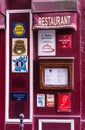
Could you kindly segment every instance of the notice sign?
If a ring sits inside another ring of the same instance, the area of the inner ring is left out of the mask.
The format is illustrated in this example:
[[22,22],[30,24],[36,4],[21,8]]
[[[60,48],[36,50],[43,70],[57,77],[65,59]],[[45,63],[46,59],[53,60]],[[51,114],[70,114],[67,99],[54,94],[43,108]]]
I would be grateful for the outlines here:
[[55,105],[55,99],[54,94],[46,94],[46,106],[49,107],[54,107]]
[[58,48],[72,48],[72,35],[70,34],[68,35],[59,35],[57,36],[57,40]]
[[37,107],[45,107],[45,94],[37,94]]
[[39,30],[38,33],[38,55],[41,56],[54,56],[56,52],[55,51],[56,46],[55,45],[55,30]]
[[12,95],[11,96],[12,100],[25,100],[23,101],[27,100],[28,96],[26,92],[14,92],[10,94]]
[[68,85],[68,69],[66,68],[45,68],[45,85],[62,85],[61,87],[65,86],[64,85]]
[[69,93],[59,93],[58,96],[58,111],[61,111],[59,112],[64,111],[70,112],[71,110],[71,94]]

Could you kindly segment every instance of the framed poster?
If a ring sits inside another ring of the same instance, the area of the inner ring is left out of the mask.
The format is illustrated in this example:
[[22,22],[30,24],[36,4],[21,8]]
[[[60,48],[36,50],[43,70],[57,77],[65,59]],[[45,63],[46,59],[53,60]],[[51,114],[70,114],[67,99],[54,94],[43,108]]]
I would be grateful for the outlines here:
[[38,33],[38,56],[54,56],[56,53],[56,48],[55,35],[55,30],[39,30]]
[[58,93],[58,112],[71,112],[71,93]]
[[39,69],[40,67],[40,88],[43,89],[50,89],[48,90],[53,89],[59,89],[57,90],[62,89],[72,89],[73,83],[73,61],[68,59],[64,60],[66,59],[55,59],[49,60],[45,59],[47,60],[40,60]]

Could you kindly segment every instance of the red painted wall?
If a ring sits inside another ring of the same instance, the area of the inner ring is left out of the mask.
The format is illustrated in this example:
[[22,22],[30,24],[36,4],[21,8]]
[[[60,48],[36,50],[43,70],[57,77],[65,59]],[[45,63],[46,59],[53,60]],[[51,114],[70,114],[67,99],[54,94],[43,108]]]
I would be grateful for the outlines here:
[[[33,32],[34,36],[33,38],[34,44],[34,82],[34,113],[33,118],[34,116],[34,122],[28,126],[29,125],[25,125],[25,130],[34,128],[34,130],[37,130],[38,128],[38,119],[42,118],[43,120],[43,115],[49,115],[49,113],[59,119],[59,116],[61,116],[61,118],[66,115],[68,116],[68,119],[74,119],[75,123],[75,130],[85,130],[85,2],[84,0],[80,0],[79,2],[78,0],[78,4],[77,21],[77,31],[70,30],[68,29],[63,31],[59,30],[57,31],[56,29],[56,34],[61,34],[61,32],[65,33],[69,32],[72,33],[73,41],[72,45],[72,49],[57,49],[57,56],[63,57],[64,56],[70,57],[74,57],[74,88],[71,92],[71,94],[72,100],[71,98],[72,104],[71,102],[72,106],[71,109],[72,109],[70,113],[60,113],[56,112],[56,107],[53,109],[54,110],[45,108],[41,109],[36,107],[36,94],[39,93],[49,93],[49,91],[41,91],[39,87],[39,75],[36,76],[36,73],[37,75],[39,69],[38,66],[38,62],[39,62],[36,52],[37,54],[37,31],[35,31]],[[14,129],[18,130],[19,128],[18,124],[8,124],[4,125],[5,119],[5,42],[6,44],[5,37],[5,30],[1,30],[0,33],[0,58],[1,62],[0,67],[0,75],[1,79],[0,84],[1,89],[0,94],[0,116],[0,128],[3,130],[4,128],[8,130]],[[27,0],[16,0],[14,1],[10,0],[6,0],[6,5],[7,3],[6,9],[30,9],[31,7],[31,1]],[[55,94],[56,96],[56,92],[52,91]],[[47,117],[46,117],[44,118],[49,118]],[[80,22],[81,19],[81,24]]]
[[6,9],[30,9],[31,7],[31,0],[16,0],[12,1],[10,0],[6,0]]
[[2,130],[4,129],[4,125],[5,115],[5,30],[0,30],[0,107],[1,105],[0,110],[0,126]]
[[81,70],[81,79],[80,77],[81,81],[81,103],[80,101],[81,105],[81,120],[82,118],[81,125],[82,123],[81,127],[82,125],[82,130],[85,130],[85,1],[84,0],[80,0],[80,10],[81,8],[80,12],[81,18],[80,16],[81,24],[80,23],[81,27],[80,25],[81,32],[81,36],[80,34],[81,38],[80,42],[81,52],[81,62],[80,66]]

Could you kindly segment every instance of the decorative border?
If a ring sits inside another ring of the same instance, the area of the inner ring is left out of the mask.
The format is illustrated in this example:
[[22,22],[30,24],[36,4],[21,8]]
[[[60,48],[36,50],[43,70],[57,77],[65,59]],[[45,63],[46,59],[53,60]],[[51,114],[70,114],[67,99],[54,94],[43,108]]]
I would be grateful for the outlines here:
[[74,130],[74,120],[72,119],[39,119],[38,123],[39,127],[38,126],[39,130],[43,130],[42,127],[43,123],[70,123],[71,125],[71,130]]
[[33,39],[32,41],[33,37],[32,30],[31,31],[32,27],[32,17],[31,10],[7,10],[6,13],[7,20],[6,21],[6,69],[5,74],[6,72],[5,85],[6,89],[5,96],[5,102],[6,100],[5,105],[5,121],[8,122],[19,122],[19,119],[10,119],[9,116],[9,42],[10,44],[9,35],[9,30],[10,32],[9,27],[9,26],[10,20],[9,22],[10,14],[15,13],[30,13],[30,24],[31,22],[30,27],[30,72],[29,70],[30,76],[30,103],[29,101],[30,107],[30,118],[28,119],[24,119],[24,122],[32,122],[33,108]]

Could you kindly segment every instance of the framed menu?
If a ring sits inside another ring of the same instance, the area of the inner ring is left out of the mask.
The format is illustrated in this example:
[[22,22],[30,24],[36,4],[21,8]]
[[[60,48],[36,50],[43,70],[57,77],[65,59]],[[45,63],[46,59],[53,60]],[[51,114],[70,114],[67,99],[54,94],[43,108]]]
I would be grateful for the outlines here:
[[54,67],[50,68],[45,68],[45,77],[44,81],[45,85],[68,85],[68,68],[61,68]]
[[60,59],[55,59],[49,60],[45,59],[47,60],[40,60],[39,69],[40,67],[40,88],[43,89],[71,89],[73,85],[73,64],[72,60],[67,59],[63,60],[65,59],[62,59],[58,60]]

